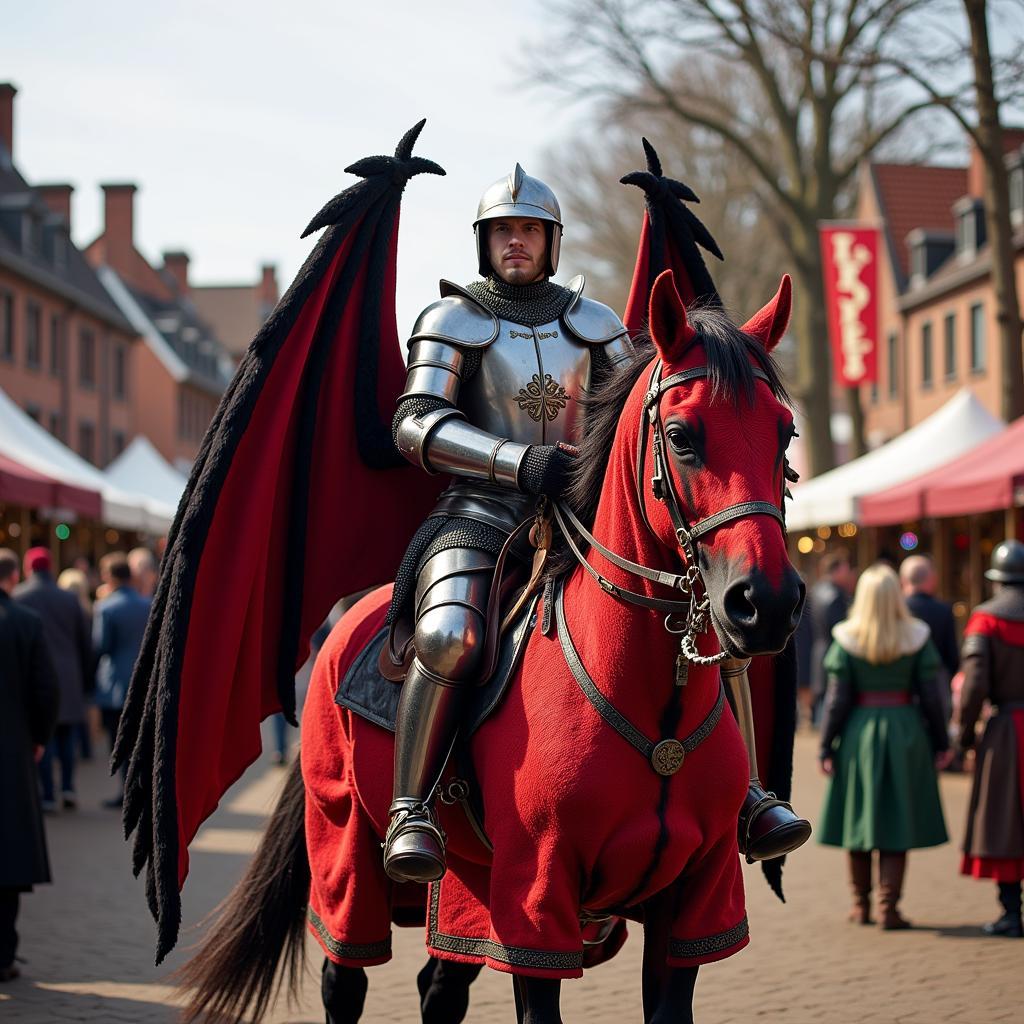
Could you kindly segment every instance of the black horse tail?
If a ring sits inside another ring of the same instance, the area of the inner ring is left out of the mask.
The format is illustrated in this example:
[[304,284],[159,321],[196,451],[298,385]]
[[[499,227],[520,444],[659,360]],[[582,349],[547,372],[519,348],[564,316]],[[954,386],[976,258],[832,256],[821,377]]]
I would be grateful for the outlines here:
[[220,915],[196,954],[174,976],[178,986],[190,992],[183,1019],[186,1023],[204,1019],[233,1024],[260,1021],[287,975],[289,996],[297,996],[304,967],[304,934],[311,875],[304,835],[305,792],[300,763],[296,760],[254,858],[242,880],[214,914]]

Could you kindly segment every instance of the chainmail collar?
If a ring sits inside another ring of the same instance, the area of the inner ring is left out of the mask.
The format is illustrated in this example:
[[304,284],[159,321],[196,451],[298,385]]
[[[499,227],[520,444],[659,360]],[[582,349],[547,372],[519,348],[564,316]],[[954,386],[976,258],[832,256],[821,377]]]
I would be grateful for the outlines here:
[[492,275],[481,281],[473,282],[466,286],[468,292],[478,301],[498,317],[525,326],[540,326],[557,320],[570,303],[573,293],[568,289],[547,280],[538,281],[527,285],[514,286]]

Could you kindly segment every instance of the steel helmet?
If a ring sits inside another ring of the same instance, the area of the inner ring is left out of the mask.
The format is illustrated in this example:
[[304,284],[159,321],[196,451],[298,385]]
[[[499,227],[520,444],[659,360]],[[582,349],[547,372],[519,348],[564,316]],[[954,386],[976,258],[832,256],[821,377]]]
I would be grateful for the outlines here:
[[498,180],[486,189],[480,200],[474,226],[480,274],[486,276],[493,271],[488,254],[486,232],[480,228],[485,221],[513,217],[538,219],[549,225],[547,276],[553,275],[557,270],[562,230],[560,206],[552,190],[543,182],[526,174],[518,163],[511,174]]
[[1024,543],[1014,539],[1010,539],[998,545],[994,550],[991,557],[991,567],[985,574],[986,579],[994,582],[1014,584],[1024,584]]

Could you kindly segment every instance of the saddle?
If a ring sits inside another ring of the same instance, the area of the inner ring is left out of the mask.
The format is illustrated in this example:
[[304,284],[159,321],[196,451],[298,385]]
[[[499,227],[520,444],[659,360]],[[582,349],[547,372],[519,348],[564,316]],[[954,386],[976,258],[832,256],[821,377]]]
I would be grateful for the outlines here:
[[[334,702],[373,723],[394,733],[401,688],[381,672],[380,661],[387,656],[389,629],[385,627],[378,631],[352,664],[339,684]],[[530,634],[537,621],[536,610],[539,594],[533,593],[509,623],[498,644],[493,670],[473,691],[461,734],[464,739],[472,735],[499,705],[519,664]]]
[[[477,685],[486,685],[498,668],[501,642],[530,600],[538,591],[552,542],[551,524],[546,505],[541,504],[535,517],[522,521],[507,539],[496,560],[486,613],[483,670]],[[414,621],[406,608],[394,621],[387,632],[386,643],[380,647],[378,655],[378,671],[382,677],[394,683],[403,682],[414,657]],[[527,531],[534,550],[533,561],[528,580],[515,559],[510,560],[509,555],[517,541]]]

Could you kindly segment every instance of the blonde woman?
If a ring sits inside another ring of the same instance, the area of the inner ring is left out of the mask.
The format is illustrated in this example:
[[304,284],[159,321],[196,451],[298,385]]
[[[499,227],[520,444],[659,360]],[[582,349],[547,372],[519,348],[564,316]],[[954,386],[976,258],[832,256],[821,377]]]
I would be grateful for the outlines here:
[[898,911],[908,850],[942,844],[948,840],[937,786],[936,769],[949,761],[947,728],[936,678],[940,662],[926,623],[910,617],[896,573],[886,565],[874,565],[862,573],[848,617],[832,629],[833,641],[824,661],[828,684],[820,757],[822,769],[829,777],[818,841],[847,849],[854,903],[850,919],[862,924],[871,924],[872,851],[879,851],[879,926],[887,930],[911,927]]
[[92,613],[92,605],[88,579],[83,571],[77,568],[69,568],[62,571],[58,577],[57,584],[62,589],[74,593],[78,599],[91,625]]
[[[97,732],[99,725],[99,713],[94,704],[91,697],[94,687],[94,679],[90,678],[85,683],[86,702],[85,713],[85,720],[76,724],[74,729],[80,757],[84,760],[91,760],[93,755],[93,735]],[[87,632],[91,644],[93,608],[88,577],[84,571],[78,568],[67,568],[61,572],[57,579],[57,586],[72,593],[77,597],[85,615],[88,627]]]

